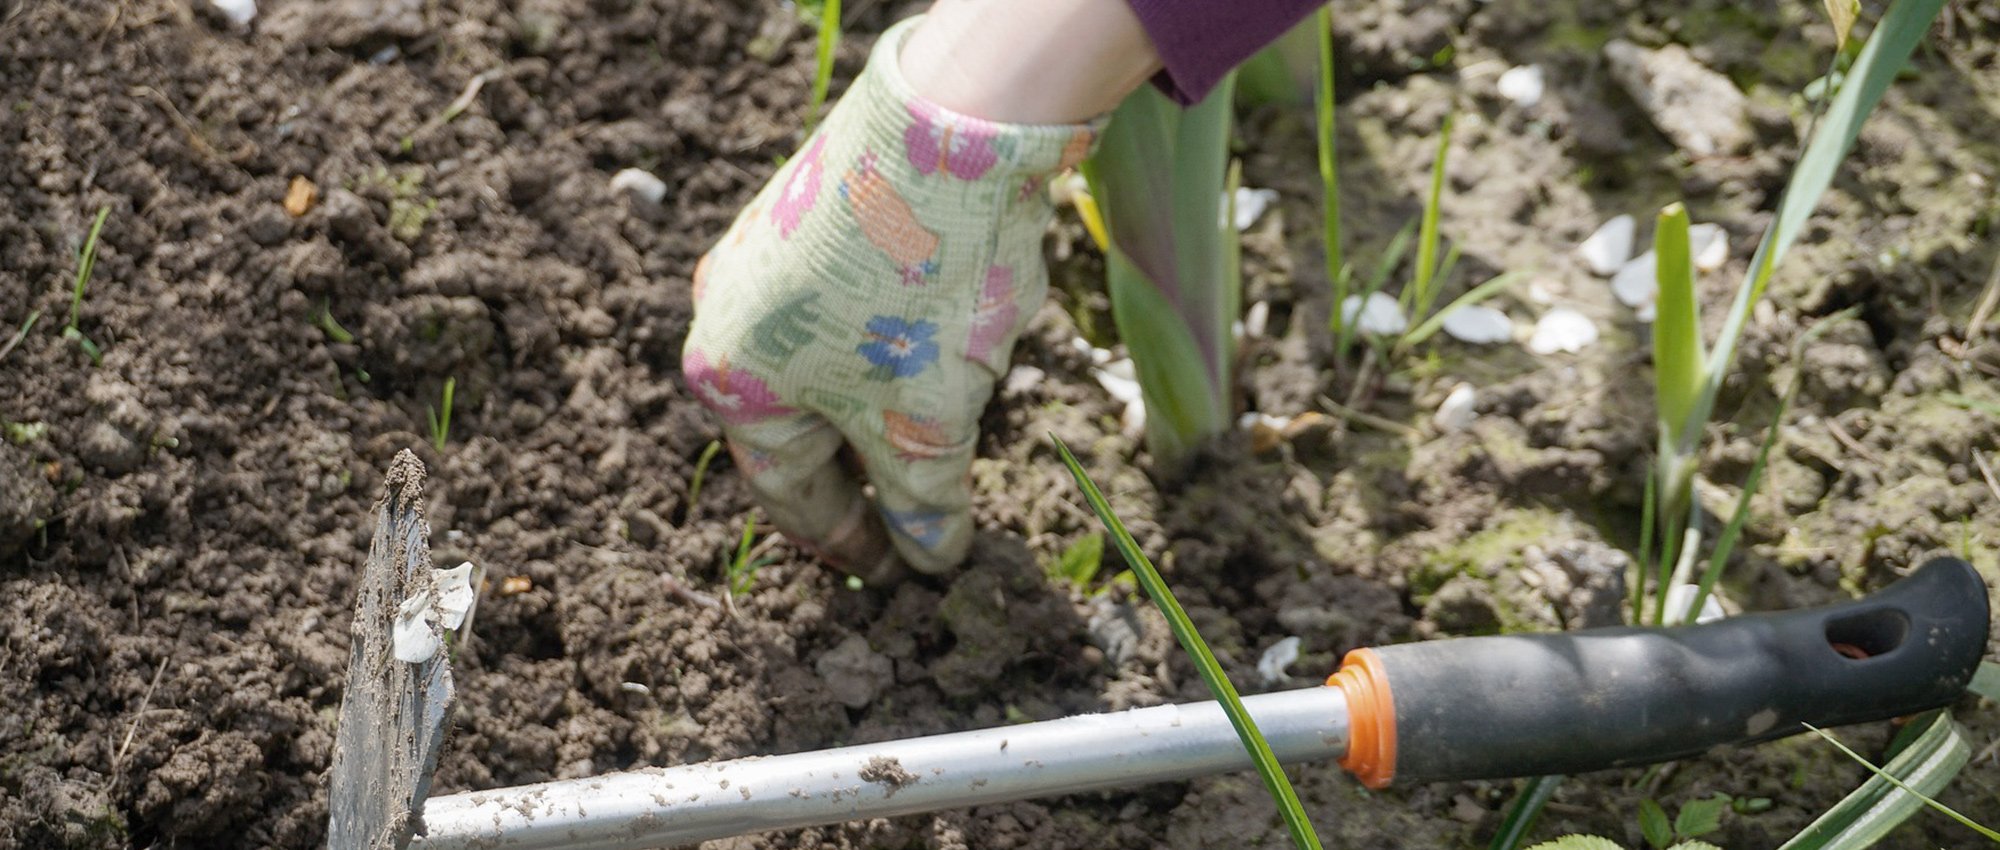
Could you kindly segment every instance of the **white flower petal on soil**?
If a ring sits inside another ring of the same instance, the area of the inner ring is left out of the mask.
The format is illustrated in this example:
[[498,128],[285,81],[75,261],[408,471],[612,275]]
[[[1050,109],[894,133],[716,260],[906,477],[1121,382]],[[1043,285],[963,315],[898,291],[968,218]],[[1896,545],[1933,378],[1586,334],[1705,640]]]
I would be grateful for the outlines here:
[[1461,431],[1471,426],[1476,417],[1477,392],[1471,384],[1461,382],[1446,397],[1434,415],[1434,422],[1442,431],[1449,432]]
[[1290,636],[1277,641],[1262,654],[1257,665],[1259,673],[1265,684],[1276,684],[1290,680],[1286,669],[1298,659],[1301,639],[1295,636]]
[[1619,215],[1605,222],[1589,237],[1579,244],[1577,251],[1591,271],[1600,276],[1609,276],[1615,273],[1631,258],[1636,228],[1635,219],[1630,215]]
[[426,588],[413,593],[400,604],[392,629],[393,654],[400,661],[408,663],[421,663],[433,657],[441,645],[440,634],[436,624],[437,613],[433,605],[434,598],[432,592]]
[[[1699,589],[1696,584],[1675,584],[1668,592],[1665,607],[1667,622],[1677,624],[1685,622],[1688,612]],[[1726,614],[1716,594],[1712,590],[1709,595],[1704,598],[1700,613],[1696,619],[1697,624],[1706,623],[1724,618]]]
[[440,621],[445,629],[458,629],[463,622],[467,612],[474,603],[476,595],[471,585],[471,577],[475,567],[469,560],[454,568],[437,571],[435,575],[438,591],[436,606],[440,613]]
[[247,26],[257,13],[257,8],[255,0],[210,0],[210,5],[222,14],[235,25],[240,27]]
[[1442,318],[1442,328],[1445,333],[1461,341],[1477,344],[1489,344],[1511,341],[1514,333],[1513,323],[1503,311],[1483,305],[1468,305],[1452,309]]
[[1243,324],[1245,334],[1252,337],[1263,337],[1268,329],[1270,311],[1270,305],[1268,301],[1258,301],[1251,305],[1246,312]]
[[1541,67],[1533,65],[1513,67],[1501,74],[1496,82],[1499,94],[1523,108],[1534,107],[1543,96],[1545,85],[1544,73]]
[[[1113,399],[1126,404],[1138,402],[1142,396],[1138,381],[1129,374],[1129,359],[1109,364],[1105,367],[1093,370],[1092,375]],[[1121,364],[1125,364],[1125,370],[1117,369]],[[1126,374],[1119,373],[1127,370]]]
[[1402,333],[1409,325],[1397,299],[1376,291],[1368,295],[1365,300],[1359,296],[1350,295],[1342,303],[1343,322],[1354,324],[1361,332],[1374,335],[1394,335]]
[[664,199],[667,189],[663,180],[647,171],[635,168],[626,168],[616,173],[609,182],[612,190],[626,192],[651,204],[658,204]]
[[1690,251],[1695,268],[1702,272],[1711,272],[1717,270],[1727,261],[1728,255],[1727,233],[1718,225],[1707,223],[1690,225],[1689,231]]
[[1580,312],[1568,307],[1557,307],[1542,315],[1528,344],[1529,351],[1539,355],[1547,355],[1559,352],[1574,353],[1594,343],[1598,337],[1598,331],[1594,322]]
[[1235,190],[1234,219],[1233,224],[1236,230],[1241,231],[1246,230],[1253,225],[1278,198],[1276,190],[1245,187],[1240,187]]
[[1635,309],[1653,303],[1657,297],[1658,286],[1656,254],[1650,250],[1625,263],[1613,277],[1611,284],[1614,294],[1620,302]]

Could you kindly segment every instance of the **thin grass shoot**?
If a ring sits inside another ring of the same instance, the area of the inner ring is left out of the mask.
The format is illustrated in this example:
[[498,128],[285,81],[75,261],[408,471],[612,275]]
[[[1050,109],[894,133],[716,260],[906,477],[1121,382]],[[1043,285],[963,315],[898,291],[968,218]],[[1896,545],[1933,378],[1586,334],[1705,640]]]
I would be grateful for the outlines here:
[[1294,845],[1301,850],[1318,850],[1321,845],[1285,773],[1219,663],[1156,568],[1145,555],[1066,444],[1050,434],[1064,462],[1094,512],[1137,577],[1139,583],[1165,617],[1171,629],[1212,694],[1221,705],[1255,764],[1256,770],[1278,806]]
[[442,390],[440,406],[427,406],[427,426],[432,445],[436,451],[441,452],[448,441],[454,404],[455,386],[455,377],[449,377],[445,380]]

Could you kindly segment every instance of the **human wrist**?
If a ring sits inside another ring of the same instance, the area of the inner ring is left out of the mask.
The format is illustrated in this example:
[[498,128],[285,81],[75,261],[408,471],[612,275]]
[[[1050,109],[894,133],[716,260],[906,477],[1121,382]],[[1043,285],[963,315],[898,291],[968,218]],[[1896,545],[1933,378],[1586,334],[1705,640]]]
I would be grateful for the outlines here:
[[944,108],[991,121],[1013,123],[1077,123],[1101,116],[1160,69],[1160,60],[1142,25],[1125,0],[1013,0],[1003,13],[978,0],[938,0],[903,46],[899,65],[918,95]]

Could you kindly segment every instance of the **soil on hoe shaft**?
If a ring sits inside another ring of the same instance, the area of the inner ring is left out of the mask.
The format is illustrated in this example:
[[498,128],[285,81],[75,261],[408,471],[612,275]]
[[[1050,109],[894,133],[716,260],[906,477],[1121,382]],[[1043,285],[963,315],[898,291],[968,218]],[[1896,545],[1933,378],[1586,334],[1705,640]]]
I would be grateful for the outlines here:
[[[1634,551],[1650,428],[1646,330],[1571,250],[1602,221],[1681,199],[1729,238],[1728,262],[1701,285],[1717,306],[1742,273],[1809,118],[1795,94],[1820,74],[1835,47],[1816,4],[1356,0],[1340,14],[1343,226],[1365,268],[1419,207],[1440,123],[1457,114],[1441,229],[1465,254],[1456,288],[1497,269],[1534,272],[1495,304],[1522,325],[1561,304],[1594,318],[1601,337],[1578,353],[1537,356],[1514,344],[1476,348],[1439,336],[1363,394],[1369,413],[1408,428],[1320,427],[1263,452],[1225,448],[1185,486],[1161,490],[1073,338],[1109,343],[1100,259],[1068,212],[1049,238],[1056,284],[987,420],[975,476],[981,533],[972,561],[951,579],[857,590],[782,543],[730,607],[721,566],[752,506],[725,453],[690,507],[694,462],[717,433],[677,374],[693,262],[794,145],[810,86],[813,28],[786,4],[756,0],[267,0],[246,28],[188,2],[0,2],[0,347],[40,310],[0,368],[0,847],[317,847],[371,501],[395,452],[413,449],[429,469],[431,544],[439,563],[479,562],[491,579],[455,666],[460,690],[434,793],[934,733],[1206,696],[1155,614],[1121,590],[1082,592],[1043,569],[1093,528],[1043,435],[1075,445],[1246,690],[1309,685],[1351,647],[1447,635],[1572,626],[1590,618],[1594,583]],[[1741,610],[1809,605],[1880,587],[1931,553],[1960,553],[2000,585],[2000,501],[1983,472],[2000,439],[2000,340],[1965,327],[1997,262],[1991,187],[2000,179],[1996,11],[1952,5],[1862,136],[1754,320],[1702,458],[1710,509],[1726,513],[1792,371],[1790,346],[1804,326],[1854,304],[1863,308],[1804,351],[1805,382],[1724,593]],[[1115,848],[1281,846],[1285,837],[1255,777],[1243,775],[714,842],[714,848]],[[1242,113],[1244,180],[1280,199],[1245,235],[1246,303],[1269,302],[1269,329],[1246,341],[1241,397],[1252,410],[1293,416],[1351,392],[1330,368],[1308,115],[1260,106]],[[1864,778],[1824,743],[1793,741],[1566,783],[1535,835],[1589,830],[1637,846],[1636,807],[1723,794],[1771,802],[1725,816],[1717,844],[1774,847]],[[1331,846],[1484,846],[1516,783],[1464,783],[1369,794],[1330,767],[1295,771],[1307,807]],[[1651,49],[1672,42],[1749,94],[1741,151],[1685,155],[1613,78],[1602,47],[1616,37]],[[1982,751],[1943,801],[1996,822],[1992,707],[1959,710]],[[889,2],[853,14],[836,68],[836,93],[882,28],[915,8]],[[65,337],[77,253],[100,206],[110,210],[76,324],[103,359]],[[1883,846],[1969,847],[1970,833],[1925,814]],[[1529,63],[1545,70],[1546,93],[1530,107],[1500,95],[1498,72]],[[1442,431],[1431,412],[1460,381],[1479,387],[1472,426]],[[1255,668],[1265,648],[1301,637],[1294,681],[1265,682]],[[610,189],[612,173],[646,168],[669,187],[657,205]],[[456,397],[440,450],[426,421],[450,380]],[[1886,723],[1842,732],[1873,756],[1891,733]]]

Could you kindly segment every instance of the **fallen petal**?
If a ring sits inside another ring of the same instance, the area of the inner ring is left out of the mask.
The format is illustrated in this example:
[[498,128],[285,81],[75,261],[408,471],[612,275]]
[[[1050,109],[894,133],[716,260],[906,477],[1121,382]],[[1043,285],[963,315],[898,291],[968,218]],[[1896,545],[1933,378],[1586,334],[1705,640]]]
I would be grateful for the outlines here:
[[239,27],[248,25],[258,12],[255,0],[210,0],[210,5],[221,13],[226,18]]
[[1692,225],[1689,229],[1690,251],[1696,269],[1703,272],[1711,272],[1717,270],[1727,261],[1728,255],[1727,233],[1718,225],[1705,223]]
[[1469,305],[1455,308],[1446,313],[1442,321],[1442,328],[1448,335],[1465,342],[1477,344],[1489,344],[1511,341],[1513,337],[1513,323],[1503,311],[1483,305]]
[[1636,227],[1635,219],[1630,215],[1619,215],[1607,221],[1577,247],[1578,253],[1592,272],[1600,276],[1609,276],[1616,272],[1631,258]]
[[1264,336],[1268,328],[1270,309],[1269,301],[1258,301],[1250,306],[1243,321],[1245,334],[1252,337],[1260,337]]
[[441,644],[439,632],[435,624],[436,614],[432,607],[433,597],[429,590],[421,590],[408,597],[400,604],[392,628],[393,655],[399,660],[408,663],[420,663],[433,658]]
[[475,567],[469,560],[454,568],[437,571],[435,576],[438,589],[437,607],[441,613],[440,621],[445,629],[457,629],[462,623],[467,612],[477,597],[471,585],[471,577]]
[[[1699,588],[1694,584],[1678,584],[1671,587],[1667,595],[1665,607],[1668,622],[1678,624],[1684,622]],[[1697,624],[1706,623],[1724,618],[1726,614],[1715,593],[1711,591],[1703,600],[1700,613],[1696,619]]]
[[1529,351],[1539,355],[1546,355],[1559,352],[1574,353],[1594,343],[1598,337],[1598,331],[1594,323],[1585,315],[1569,307],[1557,307],[1542,315],[1528,344]]
[[1653,303],[1657,297],[1658,286],[1656,254],[1650,250],[1626,262],[1614,276],[1611,283],[1614,294],[1620,302],[1635,309]]
[[663,180],[647,171],[635,168],[627,168],[615,173],[610,182],[610,186],[613,190],[626,192],[651,204],[659,204],[664,198],[667,188]]
[[1459,383],[1445,398],[1434,415],[1434,421],[1441,430],[1448,432],[1460,431],[1471,426],[1476,417],[1475,409],[1477,398],[1476,390],[1468,383]]
[[1542,68],[1534,65],[1513,67],[1501,74],[1497,81],[1497,87],[1499,94],[1523,108],[1532,107],[1538,103],[1544,92],[1545,82]]
[[1276,190],[1240,187],[1235,190],[1234,220],[1233,224],[1237,231],[1248,230],[1278,198]]
[[1375,292],[1368,295],[1365,300],[1358,296],[1348,296],[1342,303],[1343,322],[1354,324],[1361,332],[1376,335],[1394,335],[1402,333],[1407,327],[1407,319],[1396,299],[1383,293]]
[[1295,636],[1289,636],[1278,641],[1262,654],[1256,666],[1265,684],[1276,684],[1289,680],[1287,668],[1298,659],[1301,639]]

